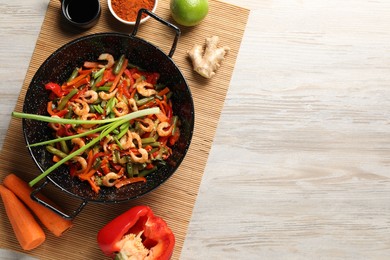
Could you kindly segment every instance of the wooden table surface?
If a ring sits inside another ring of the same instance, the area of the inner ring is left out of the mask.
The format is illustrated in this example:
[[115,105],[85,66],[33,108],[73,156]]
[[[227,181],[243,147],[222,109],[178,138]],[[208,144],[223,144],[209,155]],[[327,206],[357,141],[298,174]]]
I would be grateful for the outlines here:
[[[390,0],[370,0],[341,1],[335,0],[223,0],[228,3],[248,8],[251,12],[232,79],[201,185],[188,232],[181,255],[181,259],[390,259]],[[2,145],[15,104],[21,88],[49,0],[24,1],[20,0],[6,1],[0,0],[0,93],[0,145]]]

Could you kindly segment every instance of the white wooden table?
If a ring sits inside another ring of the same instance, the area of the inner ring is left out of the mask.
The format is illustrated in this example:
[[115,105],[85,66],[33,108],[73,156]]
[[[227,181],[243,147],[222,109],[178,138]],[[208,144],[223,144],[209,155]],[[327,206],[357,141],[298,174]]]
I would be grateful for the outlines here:
[[[342,1],[334,0],[224,0],[251,9],[249,20],[232,80],[199,192],[182,253],[182,259],[390,259],[390,0],[366,0]],[[49,0],[17,1],[0,0],[0,93],[0,146],[3,142],[10,118],[23,82]]]

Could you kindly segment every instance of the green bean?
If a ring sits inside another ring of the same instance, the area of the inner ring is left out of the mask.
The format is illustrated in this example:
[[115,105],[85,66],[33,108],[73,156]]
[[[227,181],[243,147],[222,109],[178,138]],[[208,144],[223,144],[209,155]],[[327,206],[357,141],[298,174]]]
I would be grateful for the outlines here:
[[76,89],[72,89],[61,101],[57,108],[59,110],[65,109],[64,108],[69,100],[80,90]]
[[116,76],[119,73],[122,67],[123,63],[125,59],[125,56],[122,54],[119,59],[115,66],[114,67],[113,72]]
[[69,153],[69,149],[67,144],[65,140],[61,140],[60,143],[61,149],[64,153],[68,154]]
[[139,70],[139,71],[143,71],[145,70],[140,67],[134,64],[130,63],[129,62],[127,67],[130,68],[135,68]]
[[50,145],[48,145],[47,147],[46,145],[46,150],[52,154],[55,155],[59,156],[61,158],[66,158],[64,157],[68,156],[68,154]]
[[107,103],[106,109],[106,113],[108,114],[112,112],[114,107],[115,107],[116,103],[117,103],[117,99],[114,97],[112,97]]
[[143,145],[145,148],[146,146],[146,145],[150,145],[150,146],[155,148],[156,147],[160,147],[161,143],[159,142],[153,142],[149,143],[145,143],[145,146],[144,146],[144,142]]
[[72,106],[70,104],[68,107],[68,112],[64,117],[64,118],[69,119],[71,119],[74,113],[73,112]]
[[173,126],[172,131],[172,135],[176,134],[175,133],[177,128],[178,116],[173,116],[172,119],[173,123],[172,124]]
[[118,150],[114,150],[114,155],[113,159],[114,163],[119,163],[121,158],[120,159],[120,154]]
[[98,88],[97,91],[102,91],[107,92],[111,89],[110,88],[109,86],[102,86]]
[[137,106],[141,106],[150,102],[154,100],[154,96],[152,96],[150,97],[143,98],[141,99],[136,101]]
[[132,163],[131,162],[126,164],[126,168],[127,176],[130,178],[134,176],[134,168]]
[[96,84],[98,84],[102,79],[103,81],[103,74],[101,75],[96,79],[94,81],[92,85],[91,84],[91,89],[95,91],[97,90]]
[[147,144],[156,142],[156,139],[152,137],[148,137],[146,138],[142,138],[141,140],[143,144]]
[[156,171],[157,170],[157,166],[152,167],[154,168],[149,169],[145,169],[139,172],[138,176],[140,177],[144,177],[147,176],[147,175],[152,173]]
[[76,67],[73,71],[69,78],[68,77],[67,82],[69,82],[75,78],[77,78],[75,77],[79,74],[78,73],[79,68]]
[[103,75],[105,70],[105,67],[103,67],[103,68],[93,74],[93,79],[95,79],[95,80]]

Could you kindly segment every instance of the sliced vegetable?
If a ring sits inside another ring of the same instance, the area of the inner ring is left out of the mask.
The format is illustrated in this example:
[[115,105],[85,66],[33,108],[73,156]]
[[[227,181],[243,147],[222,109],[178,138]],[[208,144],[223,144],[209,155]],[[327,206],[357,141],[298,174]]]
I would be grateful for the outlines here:
[[113,259],[133,259],[141,259],[162,260],[169,260],[172,255],[175,243],[175,238],[173,233],[162,218],[155,216],[150,207],[142,205],[132,208],[114,219],[102,228],[98,233],[97,238],[98,244],[103,253]]
[[21,247],[25,250],[30,250],[34,249],[40,245],[44,242],[46,238],[45,234],[43,230],[37,222],[32,214],[26,207],[17,197],[15,194],[4,186],[0,184],[0,195],[3,201],[4,206],[9,220],[11,224],[16,237]]
[[[4,178],[3,182],[4,186],[14,193],[21,201],[23,201],[38,218],[47,229],[52,232],[55,236],[59,237],[67,230],[73,226],[72,221],[64,219],[53,211],[49,209],[35,201],[31,199],[30,195],[32,191],[32,187],[29,187],[28,183],[24,181],[14,174],[9,174]],[[45,201],[56,207],[50,200],[41,194],[39,198]]]

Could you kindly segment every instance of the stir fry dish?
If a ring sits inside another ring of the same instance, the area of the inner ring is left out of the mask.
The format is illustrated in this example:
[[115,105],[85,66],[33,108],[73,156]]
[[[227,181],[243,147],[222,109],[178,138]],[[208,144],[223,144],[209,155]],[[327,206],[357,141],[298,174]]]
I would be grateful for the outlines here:
[[45,85],[45,89],[50,91],[47,111],[52,119],[48,124],[53,131],[54,142],[46,142],[46,148],[52,155],[53,162],[60,162],[62,159],[69,168],[70,175],[88,183],[97,194],[103,186],[119,188],[137,182],[147,182],[146,176],[166,164],[166,160],[172,153],[172,148],[180,135],[180,120],[173,112],[171,99],[172,93],[169,87],[159,83],[159,74],[155,72],[149,72],[130,64],[123,54],[116,61],[111,54],[104,53],[99,56],[98,61],[85,61],[80,68],[75,68],[72,74],[66,82],[50,82]]

